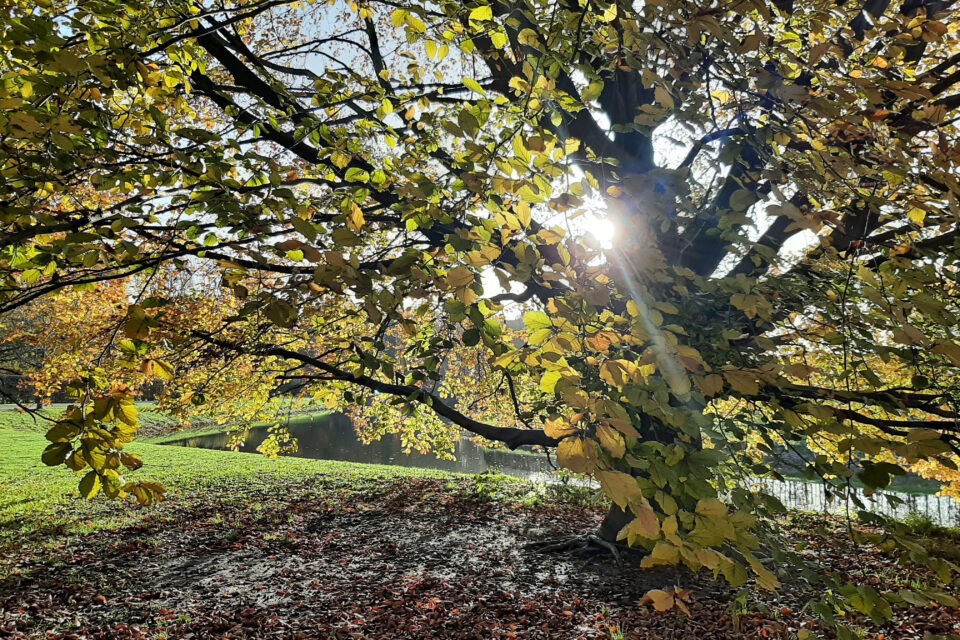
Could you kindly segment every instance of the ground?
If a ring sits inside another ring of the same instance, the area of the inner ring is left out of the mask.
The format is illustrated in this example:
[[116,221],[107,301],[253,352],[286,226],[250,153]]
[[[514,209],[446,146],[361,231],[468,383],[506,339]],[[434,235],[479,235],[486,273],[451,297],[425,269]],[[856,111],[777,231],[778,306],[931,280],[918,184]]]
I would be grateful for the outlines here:
[[[409,638],[690,639],[789,638],[816,625],[814,614],[800,610],[811,593],[794,581],[778,595],[744,599],[710,578],[670,571],[640,572],[637,554],[627,554],[620,568],[604,557],[543,555],[525,548],[526,543],[587,530],[596,525],[604,512],[589,493],[527,484],[499,476],[468,477],[429,471],[294,459],[268,460],[256,455],[137,445],[148,464],[141,472],[170,486],[170,500],[146,509],[102,501],[84,502],[71,495],[77,479],[62,469],[47,469],[36,462],[43,440],[35,433],[0,428],[0,638],[245,638],[398,639]],[[816,517],[794,514],[782,523],[808,555],[815,555],[825,571],[842,572],[877,589],[905,588],[930,577],[876,551],[850,551],[837,522],[821,528]],[[930,605],[898,609],[894,622],[878,627],[866,619],[849,620],[864,638],[902,640],[959,632],[960,610]],[[659,613],[638,604],[648,588],[692,588],[690,616],[674,611]]]

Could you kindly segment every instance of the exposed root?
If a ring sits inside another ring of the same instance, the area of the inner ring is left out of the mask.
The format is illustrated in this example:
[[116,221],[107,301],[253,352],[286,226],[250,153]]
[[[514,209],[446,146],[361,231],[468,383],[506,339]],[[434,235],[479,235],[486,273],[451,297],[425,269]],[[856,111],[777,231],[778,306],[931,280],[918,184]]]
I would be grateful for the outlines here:
[[540,541],[523,545],[527,549],[534,550],[540,553],[587,553],[606,552],[613,556],[618,565],[622,563],[621,548],[617,545],[592,534],[588,535]]

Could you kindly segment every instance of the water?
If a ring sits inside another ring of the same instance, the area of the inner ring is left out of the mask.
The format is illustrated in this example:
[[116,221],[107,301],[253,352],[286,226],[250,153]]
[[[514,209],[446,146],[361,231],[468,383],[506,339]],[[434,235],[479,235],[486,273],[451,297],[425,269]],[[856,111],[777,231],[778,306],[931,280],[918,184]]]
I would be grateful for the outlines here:
[[[533,480],[543,480],[554,471],[545,455],[530,452],[522,453],[480,447],[465,437],[458,442],[454,453],[456,460],[440,460],[434,454],[404,453],[399,436],[388,435],[367,445],[359,442],[350,419],[342,414],[331,414],[309,422],[293,422],[287,427],[290,434],[298,440],[299,448],[296,457],[347,461],[351,462],[426,468],[476,475],[495,467],[507,475]],[[186,438],[169,444],[208,449],[227,449],[230,438],[227,434],[217,433]],[[256,427],[251,429],[241,451],[254,452],[268,435],[266,427]]]
[[[912,513],[916,513],[928,516],[938,525],[953,527],[960,526],[960,502],[948,497],[887,492],[868,497],[863,490],[854,488],[850,491],[858,496],[869,511],[902,520]],[[787,507],[807,511],[842,513],[846,510],[847,504],[845,500],[835,495],[830,499],[827,489],[823,484],[794,481],[758,480],[755,485],[762,485],[766,492],[776,497]],[[855,513],[860,509],[851,501],[849,505],[851,512]],[[891,496],[903,502],[899,503],[890,501],[886,496]]]
[[[367,445],[358,442],[351,420],[342,414],[332,414],[307,422],[292,422],[287,429],[299,442],[297,457],[436,469],[460,473],[475,474],[495,468],[508,475],[535,481],[550,481],[554,469],[545,455],[484,448],[477,445],[467,438],[461,439],[455,449],[456,461],[442,460],[431,454],[404,453],[398,436],[387,435],[380,440]],[[893,504],[883,495],[867,497],[862,490],[853,489],[870,511],[901,519],[914,512],[926,515],[941,526],[960,526],[960,503],[952,499],[932,495],[890,494],[902,500],[903,504]],[[811,511],[843,512],[846,507],[842,499],[829,500],[824,485],[792,481],[756,481],[789,508]],[[222,433],[190,437],[169,444],[208,449],[226,449],[230,438]],[[253,452],[267,436],[267,427],[252,428],[241,450]],[[854,512],[858,509],[851,505]]]

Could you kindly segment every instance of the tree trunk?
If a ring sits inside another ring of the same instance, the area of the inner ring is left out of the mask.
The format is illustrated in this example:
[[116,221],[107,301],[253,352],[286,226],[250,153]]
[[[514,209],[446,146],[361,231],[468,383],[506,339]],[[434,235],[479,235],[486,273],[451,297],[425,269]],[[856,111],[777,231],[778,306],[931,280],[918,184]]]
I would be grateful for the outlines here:
[[619,531],[636,517],[629,511],[625,511],[615,504],[613,504],[605,517],[598,530],[597,535],[602,540],[616,544]]

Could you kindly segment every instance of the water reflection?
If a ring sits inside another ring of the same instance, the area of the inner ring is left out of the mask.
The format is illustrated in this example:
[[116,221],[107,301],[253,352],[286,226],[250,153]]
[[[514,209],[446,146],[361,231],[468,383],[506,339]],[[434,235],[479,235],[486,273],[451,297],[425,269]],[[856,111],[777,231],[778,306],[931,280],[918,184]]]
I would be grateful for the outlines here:
[[[942,526],[960,526],[960,503],[951,498],[932,495],[917,495],[892,492],[876,494],[869,498],[863,490],[854,488],[849,491],[858,497],[869,511],[902,520],[912,513],[917,513],[929,516],[933,522]],[[755,486],[762,487],[770,494],[776,497],[787,507],[801,510],[822,512],[841,513],[846,511],[849,502],[833,493],[832,498],[824,484],[793,481],[757,480]],[[851,499],[848,506],[853,514],[860,510]],[[891,501],[888,496],[896,499]]]
[[[553,469],[545,456],[531,452],[514,452],[480,447],[466,438],[461,439],[455,450],[456,461],[439,460],[434,454],[404,453],[399,436],[386,435],[380,440],[366,445],[358,441],[351,420],[342,414],[332,414],[310,422],[289,424],[288,432],[299,441],[299,449],[295,457],[348,461],[352,462],[426,468],[471,474],[481,473],[495,466],[506,474],[527,479],[538,479],[552,473]],[[187,438],[169,444],[208,449],[226,449],[230,438],[225,434],[210,434]],[[252,428],[241,451],[254,452],[267,436],[267,427]]]
[[[489,449],[478,446],[465,437],[459,442],[455,451],[456,461],[440,460],[433,455],[405,454],[398,436],[387,436],[368,445],[358,442],[351,420],[342,414],[332,414],[315,420],[289,424],[288,430],[299,442],[298,457],[435,469],[472,474],[481,473],[495,467],[505,474],[534,481],[550,481],[554,470],[546,456],[530,452]],[[891,494],[902,500],[903,504],[893,504],[883,495],[867,498],[861,490],[855,490],[867,506],[868,510],[902,519],[912,512],[926,514],[936,523],[945,526],[960,526],[960,504],[952,499],[929,495]],[[775,496],[787,507],[811,511],[843,512],[847,506],[844,500],[837,498],[830,500],[824,485],[790,481],[784,482],[769,480],[761,482],[768,492]],[[186,438],[170,444],[207,449],[226,449],[229,441],[227,434],[211,434]],[[242,450],[253,452],[267,436],[267,427],[258,427],[250,430]]]

